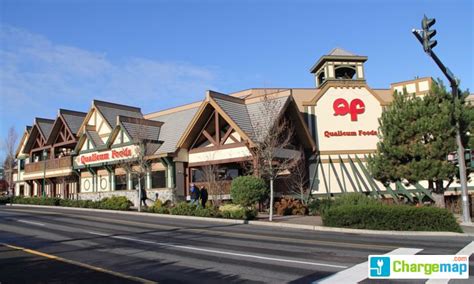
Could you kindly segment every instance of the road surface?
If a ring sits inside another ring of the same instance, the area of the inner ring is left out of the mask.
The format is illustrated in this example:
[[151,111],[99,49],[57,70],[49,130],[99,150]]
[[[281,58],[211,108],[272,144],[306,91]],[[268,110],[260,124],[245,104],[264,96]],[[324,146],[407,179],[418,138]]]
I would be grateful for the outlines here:
[[[48,282],[89,283],[240,283],[314,283],[425,283],[427,280],[409,281],[372,281],[367,279],[367,257],[371,254],[455,254],[474,246],[472,237],[429,237],[370,235],[362,235],[277,228],[249,225],[175,219],[162,217],[129,215],[105,212],[80,211],[57,208],[36,208],[13,206],[0,206],[0,283],[44,283]],[[448,283],[474,283],[474,257],[470,256],[470,269],[471,280],[466,281],[452,281]]]

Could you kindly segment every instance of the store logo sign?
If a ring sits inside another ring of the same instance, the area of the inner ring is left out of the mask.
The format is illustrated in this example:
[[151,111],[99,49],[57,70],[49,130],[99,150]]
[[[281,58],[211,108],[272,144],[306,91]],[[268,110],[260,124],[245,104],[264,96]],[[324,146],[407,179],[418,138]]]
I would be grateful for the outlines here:
[[339,98],[335,100],[333,104],[334,114],[336,116],[340,115],[343,116],[349,113],[351,117],[351,121],[356,121],[358,120],[357,116],[365,112],[365,105],[363,101],[359,99],[356,99],[352,100],[349,104],[345,99],[341,98]]

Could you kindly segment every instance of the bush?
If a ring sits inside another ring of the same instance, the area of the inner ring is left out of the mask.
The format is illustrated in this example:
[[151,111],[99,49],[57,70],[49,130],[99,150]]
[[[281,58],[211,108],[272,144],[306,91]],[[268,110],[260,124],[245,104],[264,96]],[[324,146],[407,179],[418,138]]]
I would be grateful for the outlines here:
[[306,205],[302,204],[301,200],[296,199],[287,196],[287,197],[282,198],[280,201],[275,203],[275,205],[276,211],[278,215],[306,215],[308,211]]
[[316,215],[314,216],[321,215],[326,211],[326,210],[330,208],[333,202],[332,200],[327,198],[322,198],[324,199],[315,199],[308,203],[308,210],[311,216],[312,215]]
[[[125,196],[113,196],[111,197],[102,199],[97,205],[99,206],[97,208],[103,209],[120,210],[124,211],[129,210],[132,205],[132,202],[128,200]],[[94,207],[97,204],[93,204]]]
[[85,200],[76,200],[53,198],[31,197],[14,197],[13,203],[21,204],[44,205],[85,208],[105,209],[116,210],[129,210],[132,204],[133,203],[123,196],[114,196],[106,198],[99,201]]
[[245,207],[253,206],[256,202],[263,201],[268,195],[268,189],[264,180],[260,178],[252,176],[241,176],[236,178],[232,181],[230,194],[232,199],[234,203],[239,204]]
[[11,199],[9,196],[0,196],[0,205],[4,205],[5,204],[10,203]]
[[378,200],[371,198],[364,194],[358,193],[346,193],[341,195],[336,198],[335,199],[330,206],[336,207],[335,206],[356,205],[378,205],[382,204]]
[[170,214],[175,215],[184,215],[191,216],[193,215],[193,211],[195,210],[197,206],[196,205],[192,205],[186,202],[181,202],[177,204],[174,207],[170,208]]
[[60,198],[40,197],[25,197],[19,196],[13,198],[13,203],[20,204],[40,205],[58,206],[60,202]]
[[258,213],[256,209],[252,208],[246,208],[236,204],[227,204],[219,207],[219,211],[220,215],[224,218],[233,219],[237,219],[250,220],[255,219]]
[[444,209],[432,207],[414,207],[406,205],[371,205],[352,205],[334,206],[327,210],[322,216],[323,224],[326,226],[351,228],[362,229],[385,230],[410,231],[443,231],[462,232],[462,231],[454,216],[448,211]]

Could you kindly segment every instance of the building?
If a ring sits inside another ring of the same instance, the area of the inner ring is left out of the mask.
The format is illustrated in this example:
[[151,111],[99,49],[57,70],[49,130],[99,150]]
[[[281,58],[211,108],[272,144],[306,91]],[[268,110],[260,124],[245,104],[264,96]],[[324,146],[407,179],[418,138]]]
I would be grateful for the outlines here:
[[[250,89],[228,94],[207,91],[203,101],[143,115],[140,108],[95,100],[87,114],[75,112],[74,124],[65,118],[66,111],[60,110],[57,120],[36,119],[32,128],[25,131],[17,156],[19,163],[16,194],[37,195],[43,192],[50,196],[60,195],[67,198],[98,199],[112,195],[124,195],[136,203],[136,189],[139,182],[153,197],[157,192],[161,200],[189,199],[187,190],[192,182],[200,185],[209,181],[209,170],[219,181],[219,191],[209,194],[229,198],[230,182],[237,176],[248,173],[248,167],[256,164],[255,146],[272,132],[268,130],[282,118],[290,122],[295,132],[287,148],[279,149],[279,159],[289,159],[302,151],[309,176],[308,185],[316,195],[327,196],[349,192],[361,192],[372,195],[397,198],[401,194],[410,199],[431,198],[425,182],[412,185],[401,183],[384,185],[373,179],[367,169],[366,158],[377,150],[379,119],[384,108],[392,102],[394,92],[406,91],[421,97],[429,92],[433,79],[429,77],[394,83],[387,89],[374,89],[367,85],[364,65],[368,58],[337,48],[319,59],[309,70],[314,76],[315,88],[278,88]],[[288,187],[284,181],[291,172],[284,172],[277,183],[277,194],[283,194]],[[450,193],[458,194],[459,185],[453,182]],[[61,182],[66,175],[70,184]],[[474,186],[472,177],[470,187]]]

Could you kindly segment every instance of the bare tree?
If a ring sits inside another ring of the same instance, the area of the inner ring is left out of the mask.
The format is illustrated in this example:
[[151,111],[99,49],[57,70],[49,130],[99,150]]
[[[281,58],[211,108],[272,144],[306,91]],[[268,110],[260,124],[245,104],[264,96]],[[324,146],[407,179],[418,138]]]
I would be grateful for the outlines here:
[[221,203],[224,195],[225,177],[220,174],[222,169],[220,165],[216,164],[211,164],[209,163],[202,167],[203,178],[206,184],[207,184],[207,188],[209,195],[213,197],[213,204],[218,207]]
[[152,152],[157,149],[159,144],[158,137],[151,137],[150,134],[155,132],[150,128],[159,127],[163,124],[161,122],[148,120],[139,118],[119,117],[118,119],[124,124],[134,125],[128,130],[129,135],[131,136],[132,142],[136,147],[133,159],[123,161],[118,165],[121,167],[134,178],[136,178],[138,182],[138,211],[141,211],[142,187],[142,181],[145,180],[151,165],[151,161],[148,157],[149,152]]
[[8,183],[9,191],[12,191],[14,187],[13,180],[13,172],[15,165],[15,150],[17,142],[18,136],[17,132],[13,126],[11,126],[8,131],[7,135],[2,146],[3,150],[5,154],[5,159],[3,163],[5,178],[6,182]]
[[273,221],[274,185],[274,181],[282,175],[287,174],[298,164],[301,159],[301,155],[298,151],[292,150],[293,146],[292,143],[294,139],[294,128],[290,120],[285,117],[281,111],[283,102],[268,95],[265,95],[262,100],[262,105],[259,116],[252,119],[253,123],[253,127],[255,132],[256,144],[253,150],[255,159],[254,166],[255,174],[268,180],[270,184],[270,204],[269,221]]
[[[290,175],[288,181],[287,179],[287,184],[289,188],[291,193],[295,198],[301,200],[302,204],[307,205],[312,196],[311,191],[309,187],[309,183],[308,172],[306,167],[305,160],[301,157],[297,163],[292,169],[291,175]],[[300,150],[301,156],[304,152]]]

